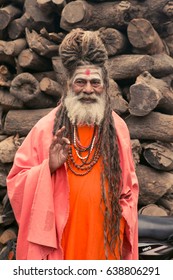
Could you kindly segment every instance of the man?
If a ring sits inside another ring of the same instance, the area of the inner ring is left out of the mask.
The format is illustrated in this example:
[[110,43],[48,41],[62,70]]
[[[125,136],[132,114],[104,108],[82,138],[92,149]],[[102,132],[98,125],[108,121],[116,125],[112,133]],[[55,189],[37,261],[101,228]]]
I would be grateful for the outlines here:
[[7,178],[8,193],[19,227],[17,250],[17,259],[81,259],[85,260],[120,259],[138,259],[138,223],[137,218],[138,182],[135,174],[131,151],[129,134],[126,124],[116,113],[111,110],[109,97],[107,92],[109,81],[105,65],[107,54],[104,46],[97,33],[80,29],[73,29],[64,39],[59,48],[60,55],[68,76],[66,94],[62,97],[61,104],[38,122],[30,132],[16,154],[13,166]]

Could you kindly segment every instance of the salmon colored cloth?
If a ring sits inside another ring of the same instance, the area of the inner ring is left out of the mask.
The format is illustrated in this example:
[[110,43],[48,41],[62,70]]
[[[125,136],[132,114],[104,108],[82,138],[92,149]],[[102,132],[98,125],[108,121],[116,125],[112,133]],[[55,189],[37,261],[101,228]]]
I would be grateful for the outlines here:
[[[7,177],[7,189],[9,198],[17,221],[19,225],[18,239],[16,252],[17,260],[34,260],[49,259],[60,260],[64,259],[64,253],[61,244],[63,233],[69,220],[69,197],[70,187],[68,181],[67,167],[66,163],[51,176],[49,165],[49,150],[52,140],[52,132],[56,112],[58,108],[54,108],[51,112],[40,120],[36,124],[29,133],[15,155],[14,164]],[[123,213],[122,214],[125,221],[125,225],[122,249],[122,260],[133,260],[138,259],[138,216],[137,207],[139,190],[138,181],[136,176],[130,143],[129,131],[124,121],[113,111],[112,115],[116,129],[120,156],[120,162],[122,170],[123,188],[120,200]]]
[[[77,176],[68,169],[67,168],[70,188],[70,207],[69,216],[63,235],[62,242],[62,246],[64,250],[64,259],[79,260],[105,260],[104,240],[103,225],[104,216],[103,212],[103,208],[100,204],[101,198],[101,182],[100,177],[101,173],[100,158],[97,163],[87,175],[83,176]],[[82,145],[86,147],[90,144],[92,137],[94,128],[86,126],[78,129],[80,141]],[[109,259],[120,259],[118,248],[117,244],[115,255],[116,253],[116,257],[110,254]],[[81,164],[81,162],[73,147],[73,154],[76,163]],[[121,225],[121,239],[123,238],[124,226],[124,220],[122,220]],[[89,159],[91,159],[94,152],[93,150]],[[81,170],[75,169],[79,173],[83,172]],[[86,152],[81,154],[84,156],[88,153]]]

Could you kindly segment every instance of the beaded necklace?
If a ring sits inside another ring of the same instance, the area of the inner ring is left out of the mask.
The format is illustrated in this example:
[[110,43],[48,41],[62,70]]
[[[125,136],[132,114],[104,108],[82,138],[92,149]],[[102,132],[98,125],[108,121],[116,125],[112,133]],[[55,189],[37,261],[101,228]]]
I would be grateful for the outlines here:
[[[72,147],[70,148],[69,153],[67,159],[67,164],[69,168],[75,175],[79,176],[83,176],[89,173],[93,167],[98,161],[100,156],[101,137],[101,133],[98,132],[98,127],[94,125],[94,129],[92,137],[89,145],[87,146],[83,146],[80,141],[77,126],[73,126],[72,128],[71,139],[71,143],[73,144],[75,152],[77,156],[80,161],[80,163],[76,163],[75,159],[74,159],[72,151]],[[81,156],[83,152],[88,153],[84,156]],[[92,156],[91,158],[91,152],[95,149]]]

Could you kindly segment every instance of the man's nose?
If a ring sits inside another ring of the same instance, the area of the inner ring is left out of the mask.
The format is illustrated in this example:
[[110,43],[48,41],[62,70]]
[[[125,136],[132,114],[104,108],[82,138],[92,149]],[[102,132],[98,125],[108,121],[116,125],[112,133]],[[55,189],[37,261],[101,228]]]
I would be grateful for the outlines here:
[[90,94],[94,92],[93,88],[90,82],[91,81],[87,81],[83,89],[83,92],[87,94]]

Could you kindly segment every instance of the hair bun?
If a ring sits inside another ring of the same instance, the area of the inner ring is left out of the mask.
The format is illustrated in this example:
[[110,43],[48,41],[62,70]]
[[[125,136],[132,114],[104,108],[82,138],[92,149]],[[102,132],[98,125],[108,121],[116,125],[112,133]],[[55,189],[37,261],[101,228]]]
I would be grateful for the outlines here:
[[79,65],[81,65],[85,63],[95,64],[98,66],[102,67],[107,59],[108,58],[106,49],[97,31],[86,31],[80,28],[76,28],[66,35],[59,48],[59,53],[62,60],[62,62],[65,68],[69,71],[73,70],[74,69]]

